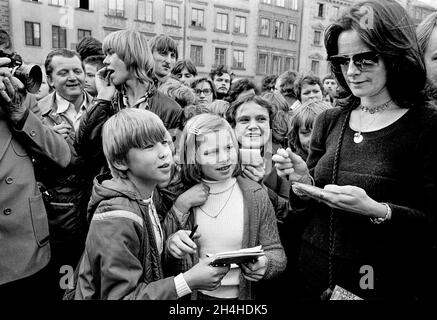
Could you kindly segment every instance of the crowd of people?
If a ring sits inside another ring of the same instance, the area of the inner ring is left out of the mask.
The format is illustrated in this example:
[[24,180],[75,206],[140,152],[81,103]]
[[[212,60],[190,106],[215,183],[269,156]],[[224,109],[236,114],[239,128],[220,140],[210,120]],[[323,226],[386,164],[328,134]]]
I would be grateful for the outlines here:
[[[416,28],[405,10],[394,0],[365,0],[351,6],[325,32],[325,46],[332,73],[321,79],[313,74],[291,71],[264,77],[261,86],[246,78],[237,79],[225,66],[215,66],[208,75],[200,75],[190,59],[180,60],[176,41],[165,35],[158,35],[148,41],[141,32],[133,30],[115,31],[100,41],[86,36],[74,50],[56,49],[48,53],[44,66],[45,72],[39,93],[29,94],[8,66],[10,58],[0,58],[0,298],[19,299],[25,295],[45,299],[86,299],[311,300],[329,299],[337,285],[364,300],[429,300],[435,298],[437,179],[437,13],[431,15]],[[264,254],[247,263],[213,265],[211,254],[256,247],[261,245]],[[0,49],[13,53],[8,33],[0,31]],[[363,15],[372,12],[371,26],[362,24]],[[63,284],[65,266],[74,270]],[[373,272],[364,275],[363,267]]]

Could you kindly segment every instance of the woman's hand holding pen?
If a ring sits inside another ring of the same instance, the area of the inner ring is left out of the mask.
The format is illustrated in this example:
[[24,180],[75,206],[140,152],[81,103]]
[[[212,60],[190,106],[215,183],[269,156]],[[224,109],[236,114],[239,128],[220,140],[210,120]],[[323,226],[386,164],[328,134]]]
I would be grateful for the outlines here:
[[275,163],[276,170],[279,177],[286,177],[289,181],[296,182],[303,182],[305,177],[309,176],[309,171],[307,166],[305,162],[301,157],[294,153],[293,153],[289,147],[285,150],[280,148],[275,155],[273,155],[272,159]]

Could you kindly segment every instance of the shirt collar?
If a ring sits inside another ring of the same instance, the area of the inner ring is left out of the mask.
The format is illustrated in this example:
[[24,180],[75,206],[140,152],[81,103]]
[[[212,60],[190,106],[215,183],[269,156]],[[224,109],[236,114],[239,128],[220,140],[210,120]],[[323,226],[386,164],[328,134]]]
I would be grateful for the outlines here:
[[[55,101],[57,106],[57,110],[56,112],[57,114],[61,114],[65,112],[69,109],[71,103],[71,105],[73,105],[72,103],[65,99],[60,95],[56,93],[55,94]],[[83,102],[79,109],[79,112],[82,112],[86,110],[88,103],[87,95],[84,92],[84,97]]]

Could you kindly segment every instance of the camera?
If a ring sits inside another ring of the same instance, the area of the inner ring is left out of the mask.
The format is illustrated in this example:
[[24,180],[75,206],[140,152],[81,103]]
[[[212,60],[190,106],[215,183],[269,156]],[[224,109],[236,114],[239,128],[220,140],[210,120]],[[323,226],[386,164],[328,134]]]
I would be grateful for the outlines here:
[[41,68],[35,64],[23,64],[21,56],[14,52],[13,53],[9,53],[3,50],[0,50],[0,57],[5,57],[10,59],[12,61],[4,67],[12,68],[12,75],[20,80],[24,84],[26,91],[33,94],[37,93],[42,83],[42,77],[43,77]]

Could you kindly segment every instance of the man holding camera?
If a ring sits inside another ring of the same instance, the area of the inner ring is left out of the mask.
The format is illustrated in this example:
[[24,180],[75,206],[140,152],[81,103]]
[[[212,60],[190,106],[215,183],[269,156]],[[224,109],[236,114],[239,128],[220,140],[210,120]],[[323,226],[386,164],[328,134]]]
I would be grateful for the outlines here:
[[40,191],[36,181],[32,157],[37,155],[64,168],[70,163],[71,155],[67,142],[61,135],[42,123],[41,119],[34,113],[29,110],[35,107],[35,101],[24,89],[24,85],[11,74],[10,58],[0,58],[0,243],[0,299],[13,299],[26,297],[41,298],[41,290],[44,286],[47,275],[45,268],[50,259],[49,232],[46,212]]

